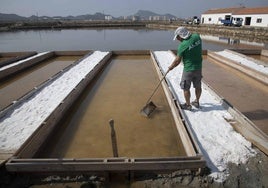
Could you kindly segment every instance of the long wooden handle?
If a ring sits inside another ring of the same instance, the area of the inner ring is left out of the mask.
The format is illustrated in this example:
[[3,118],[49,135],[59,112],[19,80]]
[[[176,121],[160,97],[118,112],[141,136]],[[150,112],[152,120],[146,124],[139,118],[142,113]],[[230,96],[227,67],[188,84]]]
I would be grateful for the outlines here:
[[166,76],[168,74],[169,70],[167,70],[167,71],[164,75],[159,82],[157,86],[147,101],[146,104],[148,104],[155,93],[163,80]]

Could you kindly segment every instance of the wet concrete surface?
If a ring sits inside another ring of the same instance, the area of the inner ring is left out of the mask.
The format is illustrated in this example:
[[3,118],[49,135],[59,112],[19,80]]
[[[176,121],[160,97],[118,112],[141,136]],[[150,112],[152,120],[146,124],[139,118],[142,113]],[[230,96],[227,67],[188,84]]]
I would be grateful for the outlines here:
[[154,103],[159,107],[151,117],[147,118],[141,115],[140,111],[155,88],[159,81],[149,56],[119,56],[113,58],[108,65],[92,84],[89,85],[77,102],[71,109],[68,115],[60,122],[59,127],[54,133],[37,157],[46,158],[91,158],[114,157],[111,133],[110,120],[114,119],[114,130],[119,157],[168,157],[185,155],[172,115],[162,88],[158,90],[153,98]]
[[61,70],[68,66],[80,58],[82,57],[78,56],[56,56],[42,62],[17,74],[6,79],[0,82],[0,110],[2,110],[9,105],[14,101],[21,97],[31,90],[35,87],[39,85]]
[[[241,73],[227,66],[222,64],[220,65],[218,64],[210,58],[204,58],[203,65],[203,79],[220,95],[228,101],[248,118],[258,127],[264,132],[268,135],[268,87]],[[201,99],[202,102],[202,96]]]

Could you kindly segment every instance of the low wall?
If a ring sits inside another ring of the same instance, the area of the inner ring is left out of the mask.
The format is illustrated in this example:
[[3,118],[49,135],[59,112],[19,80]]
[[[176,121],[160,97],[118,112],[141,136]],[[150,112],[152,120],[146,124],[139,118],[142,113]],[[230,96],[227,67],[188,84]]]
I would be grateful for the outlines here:
[[264,43],[268,43],[268,27],[253,27],[245,26],[239,27],[205,24],[195,25],[185,24],[181,22],[159,21],[127,21],[129,20],[121,21],[123,20],[117,21],[106,21],[102,20],[96,21],[81,20],[71,21],[65,21],[61,20],[59,21],[53,21],[33,22],[11,23],[7,23],[0,25],[0,31],[5,31],[27,29],[50,29],[73,28],[108,28],[106,27],[123,28],[144,27],[156,29],[168,29],[175,30],[179,26],[184,26],[188,28],[191,32],[197,32],[202,34],[206,34],[218,36],[224,36],[236,39],[242,39]]
[[47,59],[53,56],[53,52],[44,52],[43,54],[29,57],[29,59],[20,60],[23,62],[19,63],[16,63],[12,64],[2,67],[1,66],[0,73],[0,80],[3,79],[4,79],[9,76],[23,70],[27,68],[35,65],[46,59]]
[[268,43],[268,28],[252,27],[233,27],[229,26],[213,25],[203,25],[205,24],[198,25],[180,24],[182,25],[168,24],[147,24],[147,27],[151,28],[170,29],[174,30],[179,26],[184,26],[188,28],[191,32],[196,32],[201,34],[205,34],[219,36],[223,36],[230,37],[236,39],[244,39],[248,41],[254,41],[264,43]]
[[267,75],[263,73],[248,67],[242,64],[235,62],[235,61],[222,56],[212,51],[208,51],[208,56],[217,61],[221,63],[223,63],[245,74],[249,76],[263,84],[268,85],[268,77]]
[[29,57],[37,54],[37,52],[5,52],[7,53],[3,52],[5,53],[0,53],[0,58],[2,57],[7,59],[6,60],[2,60],[2,62],[0,59],[0,68],[4,66],[12,63]]

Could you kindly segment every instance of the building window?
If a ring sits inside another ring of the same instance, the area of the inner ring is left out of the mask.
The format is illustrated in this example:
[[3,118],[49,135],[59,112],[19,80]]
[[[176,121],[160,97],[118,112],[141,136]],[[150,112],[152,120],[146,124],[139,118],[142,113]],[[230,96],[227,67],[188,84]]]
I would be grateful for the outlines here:
[[257,22],[256,20],[257,23],[262,23],[262,18],[257,18]]
[[210,23],[211,19],[211,18],[209,18],[208,20]]

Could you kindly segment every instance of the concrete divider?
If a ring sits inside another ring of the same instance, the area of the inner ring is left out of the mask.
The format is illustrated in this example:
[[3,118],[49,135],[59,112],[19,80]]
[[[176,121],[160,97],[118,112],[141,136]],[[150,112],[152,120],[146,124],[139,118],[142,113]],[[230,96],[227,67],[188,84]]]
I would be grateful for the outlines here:
[[53,56],[55,54],[52,52],[43,52],[45,53],[40,53],[34,56],[32,56],[26,59],[21,60],[17,62],[13,62],[12,64],[9,64],[0,68],[0,79],[4,79],[6,77],[16,73],[25,69],[36,64],[37,64],[45,59],[46,59]]
[[[0,66],[0,79],[4,79],[4,78],[23,70],[30,67],[42,62],[44,60],[54,56],[83,56],[91,51],[89,50],[86,50],[82,51],[59,51],[45,52],[37,54],[36,52],[30,52],[25,55],[10,59],[10,60],[3,62],[4,66],[1,66],[1,63]],[[22,54],[22,52],[13,53],[11,52],[7,54],[4,55],[9,56],[13,56]]]
[[83,56],[93,51],[91,50],[80,50],[82,51],[78,50],[80,51],[54,51],[54,54],[57,56]]
[[225,49],[224,51],[228,52],[235,55],[243,58],[252,62],[257,63],[255,64],[260,65],[266,66],[268,65],[264,62],[260,60],[250,57],[250,55],[254,55],[261,56],[261,51],[263,50],[259,50],[243,49]]
[[229,51],[236,52],[240,54],[249,55],[261,55],[261,51],[263,50],[257,49],[229,49]]
[[5,58],[5,60],[0,61],[0,67],[3,67],[4,66],[12,63],[29,57],[37,54],[37,52],[6,52],[4,53],[0,53],[0,58]]
[[222,56],[216,53],[209,50],[208,51],[208,56],[220,63],[224,63],[224,64],[229,66],[249,76],[262,83],[266,85],[268,85],[268,77],[267,75],[263,73],[250,68],[244,65],[238,63],[233,60],[230,59]]

